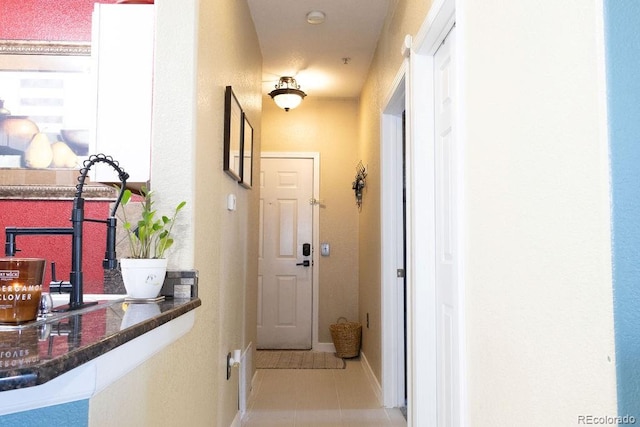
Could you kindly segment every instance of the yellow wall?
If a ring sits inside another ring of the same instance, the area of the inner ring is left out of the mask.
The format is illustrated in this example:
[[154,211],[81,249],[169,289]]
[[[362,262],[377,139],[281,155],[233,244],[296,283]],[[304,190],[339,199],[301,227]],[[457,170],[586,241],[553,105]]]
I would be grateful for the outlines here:
[[[608,169],[601,16],[598,2],[586,4],[578,0],[562,2],[481,2],[466,0],[457,2],[457,58],[461,74],[457,104],[461,107],[457,141],[463,160],[463,201],[460,223],[463,231],[463,263],[461,288],[466,304],[464,308],[462,416],[467,418],[466,423],[481,426],[523,425],[534,426],[575,425],[580,414],[616,414],[615,370],[612,314]],[[417,0],[399,0],[388,18],[370,74],[361,97],[361,156],[371,165],[368,185],[373,199],[379,191],[380,112],[401,63],[400,48],[404,34],[415,35],[425,17],[427,4]],[[367,266],[380,252],[379,211],[364,211],[360,218],[360,312],[372,311],[380,308],[380,272]],[[373,330],[365,331],[364,352],[378,378],[380,374],[379,318],[374,318]]]
[[380,226],[380,117],[385,100],[390,94],[393,81],[400,69],[403,59],[400,52],[406,34],[416,34],[428,12],[431,2],[422,0],[398,0],[394,8],[390,8],[367,79],[362,92],[360,106],[360,135],[359,156],[369,168],[365,193],[366,205],[360,216],[359,233],[360,262],[359,267],[359,305],[360,317],[364,318],[369,313],[370,329],[363,328],[363,351],[377,379],[381,380],[382,357],[381,352],[381,292],[380,261],[381,257]]
[[328,242],[331,246],[330,257],[319,257],[319,343],[332,342],[328,326],[342,316],[354,321],[358,321],[358,272],[356,267],[358,260],[358,212],[351,187],[355,174],[355,167],[358,161],[357,152],[358,131],[357,127],[358,103],[356,99],[315,98],[310,93],[298,108],[286,112],[278,107],[268,96],[263,99],[262,151],[279,152],[320,152],[320,222],[320,242]]
[[[457,5],[458,58],[464,76],[460,81],[458,102],[462,109],[458,140],[464,159],[464,202],[460,226],[464,229],[462,290],[467,304],[463,311],[465,321],[463,395],[468,401],[468,422],[479,425],[509,425],[517,418],[521,425],[567,425],[575,423],[577,414],[603,413],[615,415],[615,373],[612,320],[609,214],[602,43],[598,4],[586,5],[578,1],[544,2],[544,9],[522,3],[459,1]],[[402,61],[399,52],[405,34],[415,36],[428,11],[426,1],[399,0],[389,15],[361,99],[360,154],[370,167],[368,188],[372,201],[379,192],[380,112]],[[380,272],[368,266],[380,254],[380,214],[375,208],[360,215],[360,312],[376,312],[380,306]],[[364,334],[364,351],[378,379],[381,372],[379,316],[371,316],[372,328]]]
[[[170,268],[196,268],[199,272],[199,294],[203,305],[197,309],[195,326],[187,335],[90,400],[90,425],[152,425],[229,426],[236,415],[238,404],[238,370],[234,368],[231,380],[226,380],[226,353],[255,341],[255,318],[257,263],[257,220],[259,191],[243,189],[222,171],[224,96],[225,85],[231,85],[255,130],[255,151],[260,151],[261,109],[261,53],[246,1],[225,0],[207,1],[164,0],[157,3],[157,28],[152,167],[152,186],[158,196],[158,208],[173,205],[175,201],[184,199],[188,203],[180,225],[183,234],[170,262]],[[226,209],[227,194],[237,195],[237,211],[231,212]]]

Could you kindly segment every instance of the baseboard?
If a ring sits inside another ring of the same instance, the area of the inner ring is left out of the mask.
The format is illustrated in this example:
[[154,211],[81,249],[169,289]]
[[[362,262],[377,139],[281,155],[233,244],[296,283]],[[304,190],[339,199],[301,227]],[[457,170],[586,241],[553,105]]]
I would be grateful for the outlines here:
[[241,427],[242,423],[242,416],[240,412],[241,411],[238,411],[230,427]]
[[381,385],[373,372],[364,352],[360,350],[360,357],[365,374],[370,383],[378,401],[381,406],[382,404],[382,392]]
[[314,346],[313,351],[324,352],[335,353],[336,351],[334,344],[331,342],[327,343],[317,343],[315,347]]

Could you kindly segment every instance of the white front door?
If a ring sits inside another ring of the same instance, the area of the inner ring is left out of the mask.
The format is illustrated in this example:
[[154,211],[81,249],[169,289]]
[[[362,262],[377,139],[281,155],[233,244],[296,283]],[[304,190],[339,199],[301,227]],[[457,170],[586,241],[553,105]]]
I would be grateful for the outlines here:
[[313,231],[313,206],[311,202],[313,195],[314,160],[310,158],[268,158],[262,157],[261,164],[260,236],[257,343],[257,349],[312,349],[312,317],[313,259],[312,255]]
[[437,410],[438,426],[460,426],[460,401],[459,397],[460,389],[459,355],[460,350],[459,317],[459,280],[457,275],[459,259],[457,214],[458,184],[455,179],[458,175],[457,153],[454,122],[455,90],[454,62],[455,31],[454,27],[436,53],[434,59],[435,160],[435,221],[436,239],[435,243],[436,327],[436,366],[438,406]]

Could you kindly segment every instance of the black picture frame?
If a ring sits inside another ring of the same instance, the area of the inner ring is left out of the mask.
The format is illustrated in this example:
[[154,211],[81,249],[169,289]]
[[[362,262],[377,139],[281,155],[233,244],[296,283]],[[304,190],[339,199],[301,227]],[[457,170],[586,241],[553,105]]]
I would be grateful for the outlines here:
[[241,182],[241,166],[242,138],[243,112],[240,104],[233,91],[231,86],[226,86],[225,91],[224,133],[223,170],[236,181]]
[[241,175],[240,184],[247,189],[252,189],[253,143],[253,129],[246,115],[243,111],[242,140],[243,138],[242,147],[243,156],[241,164]]

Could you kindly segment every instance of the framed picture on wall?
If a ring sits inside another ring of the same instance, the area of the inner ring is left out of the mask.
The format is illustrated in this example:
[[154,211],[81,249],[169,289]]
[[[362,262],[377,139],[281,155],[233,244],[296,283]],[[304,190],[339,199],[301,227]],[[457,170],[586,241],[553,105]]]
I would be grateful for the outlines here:
[[241,161],[243,114],[242,109],[233,91],[231,86],[227,86],[225,90],[224,134],[224,149],[223,170],[234,179],[241,182]]
[[[0,40],[0,98],[5,119],[0,121],[0,167],[10,169],[36,168],[41,169],[78,169],[82,164],[83,158],[92,152],[90,130],[95,114],[95,100],[91,93],[92,86],[90,44],[81,42],[51,42],[8,40]],[[28,158],[27,151],[33,137],[39,133],[39,140],[55,145],[57,155],[50,161],[46,158],[32,161]]]
[[243,113],[243,129],[242,133],[243,137],[243,143],[242,147],[243,155],[241,166],[241,177],[240,184],[249,189],[252,187],[252,172],[253,150],[253,129],[245,113]]

